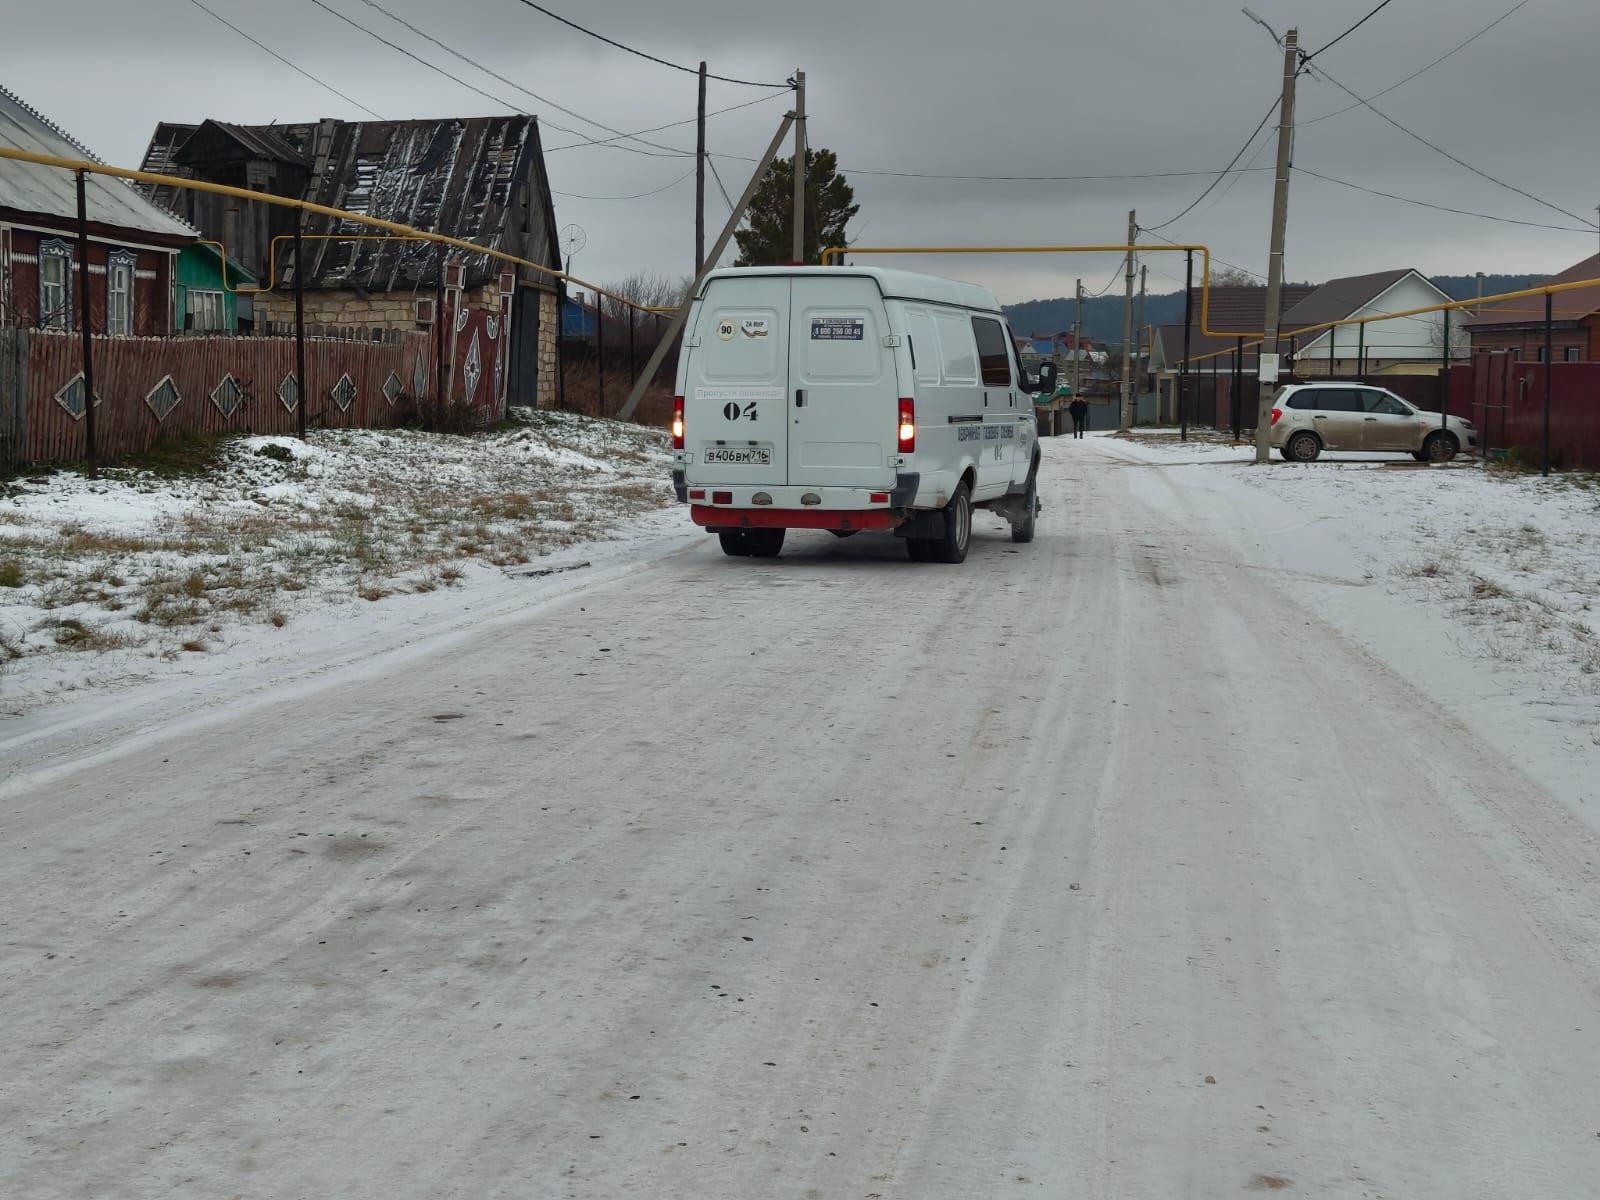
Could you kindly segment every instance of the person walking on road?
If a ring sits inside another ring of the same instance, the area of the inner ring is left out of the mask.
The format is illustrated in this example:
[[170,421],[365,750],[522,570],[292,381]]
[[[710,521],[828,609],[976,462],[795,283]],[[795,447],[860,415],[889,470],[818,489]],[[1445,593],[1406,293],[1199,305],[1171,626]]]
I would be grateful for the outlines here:
[[1073,424],[1073,437],[1082,438],[1087,425],[1088,405],[1080,396],[1074,398],[1068,408]]

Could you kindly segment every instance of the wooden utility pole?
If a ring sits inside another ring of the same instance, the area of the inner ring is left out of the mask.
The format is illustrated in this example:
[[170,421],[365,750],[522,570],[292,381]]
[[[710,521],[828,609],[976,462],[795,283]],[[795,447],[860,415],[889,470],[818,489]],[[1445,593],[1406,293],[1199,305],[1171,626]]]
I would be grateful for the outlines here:
[[706,163],[706,122],[707,64],[702,60],[699,65],[698,86],[696,172],[695,213],[695,271],[697,276],[704,266],[704,239],[705,235],[704,218]]
[[1262,465],[1270,460],[1270,407],[1277,380],[1280,321],[1280,304],[1291,158],[1296,80],[1299,68],[1299,54],[1296,29],[1290,28],[1284,38],[1284,66],[1270,247],[1265,319],[1265,336],[1258,354],[1259,400],[1255,438],[1255,462]]
[[1077,400],[1081,394],[1082,360],[1082,330],[1081,315],[1083,296],[1082,281],[1080,277],[1076,282],[1073,332],[1074,336],[1073,383],[1073,399]]
[[799,266],[805,262],[805,228],[804,217],[807,174],[806,149],[805,73],[797,69],[794,76],[795,96],[793,191],[793,246],[792,261]]
[[1127,247],[1125,281],[1125,296],[1123,330],[1123,364],[1120,394],[1119,431],[1127,431],[1132,425],[1131,400],[1132,392],[1131,357],[1133,330],[1134,245],[1137,234],[1136,212],[1130,210],[1128,217]]

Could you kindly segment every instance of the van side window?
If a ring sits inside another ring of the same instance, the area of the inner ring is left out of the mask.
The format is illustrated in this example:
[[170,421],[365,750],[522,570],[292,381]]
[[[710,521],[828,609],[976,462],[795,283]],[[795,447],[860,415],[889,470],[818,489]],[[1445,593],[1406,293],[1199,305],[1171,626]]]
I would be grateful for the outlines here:
[[1012,382],[1006,335],[999,321],[987,318],[973,317],[971,322],[976,341],[984,386],[994,388],[1011,388]]
[[979,383],[978,361],[971,326],[963,316],[940,311],[934,315],[941,350],[943,383],[947,385],[961,385],[974,386]]
[[[924,309],[906,308],[908,339],[913,348],[913,370],[916,381],[922,384],[935,385],[939,384],[939,346],[931,317]],[[922,349],[919,355],[915,349],[919,344]]]

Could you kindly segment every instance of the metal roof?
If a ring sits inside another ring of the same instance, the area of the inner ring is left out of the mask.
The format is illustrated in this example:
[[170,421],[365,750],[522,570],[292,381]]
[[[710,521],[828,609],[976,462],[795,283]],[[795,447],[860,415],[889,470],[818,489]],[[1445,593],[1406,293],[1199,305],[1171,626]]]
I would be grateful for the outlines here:
[[[1282,322],[1284,329],[1293,330],[1349,318],[1413,274],[1429,282],[1414,269],[1406,268],[1329,280],[1283,314]],[[1435,287],[1442,300],[1449,300],[1448,296]]]
[[[1484,306],[1475,318],[1469,318],[1465,323],[1468,328],[1476,329],[1499,325],[1542,324],[1544,317],[1544,296],[1530,296]],[[1571,321],[1583,319],[1600,311],[1600,286],[1594,286],[1551,295],[1552,317],[1554,321]],[[1573,282],[1600,277],[1600,254],[1596,254],[1543,281],[1551,285]]]
[[953,305],[1001,314],[1001,307],[991,291],[979,285],[908,271],[874,267],[807,267],[773,266],[722,268],[712,272],[707,278],[741,278],[759,275],[836,278],[845,276],[866,277],[876,281],[882,294],[887,297]]
[[[171,213],[157,206],[128,184],[116,178],[90,174],[86,182],[87,215],[91,222],[191,241],[197,236],[196,231]],[[63,220],[77,221],[76,178],[72,171],[14,160],[0,161],[0,207]],[[100,161],[79,143],[4,87],[0,87],[0,145],[18,150],[76,160]]]

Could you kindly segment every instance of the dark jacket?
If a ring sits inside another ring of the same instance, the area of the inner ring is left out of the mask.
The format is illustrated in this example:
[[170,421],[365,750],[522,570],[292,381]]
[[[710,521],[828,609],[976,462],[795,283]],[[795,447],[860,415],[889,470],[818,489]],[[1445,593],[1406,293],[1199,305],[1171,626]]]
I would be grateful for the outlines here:
[[1088,404],[1081,398],[1075,398],[1068,407],[1069,413],[1075,417],[1080,418],[1084,417],[1088,411]]

